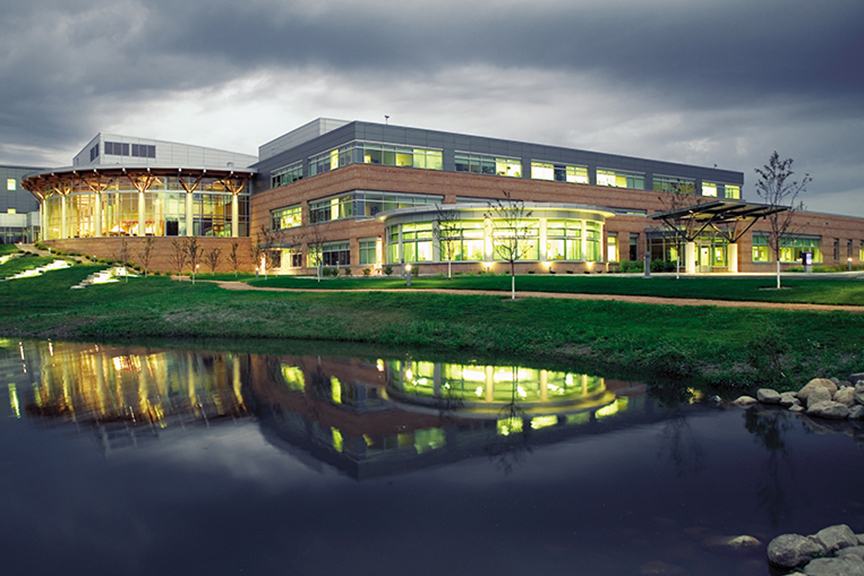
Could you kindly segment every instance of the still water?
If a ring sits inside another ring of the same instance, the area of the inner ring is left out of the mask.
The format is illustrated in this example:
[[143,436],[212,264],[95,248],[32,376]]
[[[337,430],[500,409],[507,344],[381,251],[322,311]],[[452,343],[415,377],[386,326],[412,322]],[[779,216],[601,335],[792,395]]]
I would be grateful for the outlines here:
[[[845,523],[864,533],[864,432],[845,424],[833,430],[787,413],[724,409],[701,399],[695,390],[681,406],[664,406],[645,385],[582,374],[470,361],[447,363],[409,356],[350,358],[310,355],[265,355],[84,344],[0,341],[0,488],[4,497],[0,525],[4,574],[204,574],[373,575],[549,574],[602,575],[673,574],[768,574],[764,543],[782,532],[812,533],[830,524]],[[756,536],[764,545],[736,552],[721,545],[729,536]]]

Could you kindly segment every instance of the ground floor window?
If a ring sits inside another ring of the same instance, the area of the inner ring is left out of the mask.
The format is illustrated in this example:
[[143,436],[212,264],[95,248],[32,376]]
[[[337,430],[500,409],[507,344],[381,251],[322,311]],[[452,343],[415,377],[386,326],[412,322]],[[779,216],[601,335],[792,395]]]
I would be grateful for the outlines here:
[[378,248],[379,244],[377,239],[361,239],[359,242],[359,265],[377,265],[381,263],[381,260]]
[[322,261],[324,266],[350,266],[350,243],[347,241],[336,242],[326,243],[322,246]]
[[[803,252],[811,252],[813,263],[823,263],[823,256],[820,245],[822,237],[806,235],[788,235],[781,240],[780,263],[796,263],[801,262]],[[753,263],[765,263],[774,261],[773,254],[769,244],[769,233],[753,232]]]

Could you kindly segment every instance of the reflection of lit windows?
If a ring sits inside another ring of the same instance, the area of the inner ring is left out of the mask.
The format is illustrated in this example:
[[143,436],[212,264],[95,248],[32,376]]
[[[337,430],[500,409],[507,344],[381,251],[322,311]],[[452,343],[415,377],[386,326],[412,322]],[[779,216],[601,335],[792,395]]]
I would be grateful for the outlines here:
[[498,435],[507,436],[513,433],[521,433],[523,429],[523,421],[519,418],[505,418],[497,421],[496,425]]
[[284,382],[291,390],[304,391],[305,387],[305,377],[303,372],[299,367],[287,365],[281,365],[281,374]]
[[531,428],[535,430],[550,427],[557,425],[558,417],[554,415],[549,416],[544,416],[536,417],[531,420]]
[[332,434],[333,444],[334,449],[339,452],[342,452],[343,448],[343,438],[341,433],[338,429],[331,427]]

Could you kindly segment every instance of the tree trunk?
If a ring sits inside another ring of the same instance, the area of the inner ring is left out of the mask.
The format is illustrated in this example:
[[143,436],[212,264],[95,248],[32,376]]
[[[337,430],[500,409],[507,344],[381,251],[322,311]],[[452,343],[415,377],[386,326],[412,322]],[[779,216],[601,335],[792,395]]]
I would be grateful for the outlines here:
[[781,280],[780,265],[779,252],[776,256],[776,287],[778,290],[781,289]]
[[512,262],[511,265],[511,300],[515,300],[515,266]]
[[448,260],[448,279],[452,279],[452,267],[451,269],[452,261],[450,260]]

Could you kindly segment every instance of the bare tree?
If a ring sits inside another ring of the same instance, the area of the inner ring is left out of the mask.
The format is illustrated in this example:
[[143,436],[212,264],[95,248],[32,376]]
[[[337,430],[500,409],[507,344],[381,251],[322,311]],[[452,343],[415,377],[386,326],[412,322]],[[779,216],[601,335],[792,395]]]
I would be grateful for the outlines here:
[[794,173],[791,168],[793,161],[790,157],[781,161],[778,154],[775,150],[770,157],[768,164],[755,170],[759,177],[755,184],[757,194],[764,203],[776,210],[766,216],[769,227],[768,244],[774,255],[776,266],[776,288],[781,289],[780,260],[780,251],[786,237],[790,234],[795,212],[803,209],[803,204],[796,205],[796,201],[799,194],[806,191],[806,186],[812,179],[807,173],[800,181],[792,180]]
[[178,279],[182,281],[182,270],[186,263],[187,262],[188,254],[184,243],[176,239],[172,241],[172,250],[169,259],[172,267],[177,271]]
[[688,183],[675,182],[668,193],[658,197],[666,212],[672,212],[671,217],[662,219],[663,224],[674,234],[676,249],[676,279],[680,279],[680,266],[681,254],[687,243],[694,241],[702,230],[697,224],[696,220],[681,210],[688,207],[698,207],[702,200],[690,192],[692,185]]
[[228,257],[235,275],[236,279],[240,265],[240,260],[238,252],[239,242],[234,241],[231,245],[231,251]]
[[185,237],[185,248],[190,265],[192,282],[194,284],[199,264],[204,254],[204,249],[198,246],[198,237],[194,236]]
[[211,274],[215,274],[215,272],[221,261],[221,249],[217,247],[210,251],[207,255],[207,264],[211,271]]
[[528,221],[534,212],[525,208],[524,201],[514,199],[510,193],[505,191],[503,200],[499,199],[489,203],[485,216],[486,221],[491,223],[492,232],[493,248],[496,258],[510,263],[511,273],[511,299],[515,300],[515,263],[527,255],[532,247],[533,228],[534,222]]
[[327,241],[326,237],[319,226],[313,226],[308,229],[307,252],[308,264],[312,264],[316,267],[317,275],[317,281],[320,282],[322,277],[323,255],[323,251],[324,245]]
[[148,275],[150,264],[152,257],[152,252],[155,242],[154,238],[152,236],[148,236],[145,240],[143,248],[138,254],[145,278]]
[[436,204],[436,217],[433,229],[433,235],[435,240],[439,246],[439,252],[448,264],[448,279],[452,278],[452,261],[455,257],[460,247],[463,234],[462,222],[458,213],[454,210],[445,210],[440,206]]

